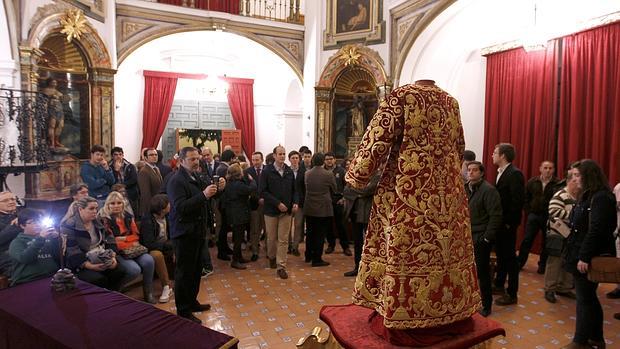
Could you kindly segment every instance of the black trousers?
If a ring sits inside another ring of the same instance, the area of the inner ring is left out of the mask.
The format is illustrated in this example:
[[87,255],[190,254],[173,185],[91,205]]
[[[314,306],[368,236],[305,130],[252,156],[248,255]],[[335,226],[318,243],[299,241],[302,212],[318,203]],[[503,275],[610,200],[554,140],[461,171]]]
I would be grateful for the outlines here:
[[482,299],[482,305],[484,309],[491,309],[493,299],[492,296],[492,286],[490,270],[490,256],[492,247],[491,244],[486,242],[479,236],[474,235],[474,253],[479,285]]
[[519,281],[519,267],[516,255],[516,231],[517,227],[512,227],[508,228],[504,225],[498,232],[496,242],[497,268],[497,273],[495,281],[495,286],[498,288],[503,288],[507,277],[508,279],[508,286],[507,291],[508,295],[515,297],[517,296]]
[[352,215],[352,231],[354,247],[354,253],[355,269],[358,270],[363,250],[363,246],[367,225],[366,223],[359,223],[355,222],[355,215]]
[[202,259],[203,247],[206,241],[204,239],[188,237],[181,237],[173,240],[175,245],[176,263],[174,292],[175,294],[175,301],[178,315],[188,315],[199,303],[197,300],[200,284],[202,264]]
[[316,263],[322,261],[323,247],[326,232],[331,228],[332,217],[320,217],[306,216],[307,231],[306,238],[306,244],[309,251],[308,255],[313,263]]
[[240,224],[236,225],[232,225],[233,241],[233,253],[232,260],[237,262],[241,262],[242,258],[242,251],[241,246],[244,238],[245,232],[247,225],[245,224]]
[[77,273],[77,277],[81,280],[103,288],[115,291],[120,291],[121,283],[126,274],[126,270],[122,267],[120,263],[117,263],[117,267],[114,269],[110,269],[102,271],[96,271],[87,269],[83,269]]
[[547,254],[545,247],[546,243],[546,236],[548,215],[545,214],[529,213],[527,218],[527,222],[525,228],[525,236],[520,246],[518,259],[520,269],[526,264],[531,248],[536,237],[539,232],[542,232],[542,252],[541,252],[538,264],[539,268],[545,269]]
[[221,227],[217,227],[219,228],[217,240],[218,255],[227,255],[230,249],[228,245],[227,239],[228,231],[230,231],[230,227],[227,222],[226,217],[225,209],[222,207],[220,207],[221,221]]
[[333,212],[334,210],[333,222],[336,228],[337,236],[332,228],[332,220],[328,224],[329,228],[326,235],[327,240],[330,247],[335,247],[336,243],[336,238],[340,239],[340,244],[343,250],[349,248],[349,240],[347,234],[346,227],[344,223],[344,205],[333,204]]
[[588,280],[586,274],[577,272],[573,273],[576,293],[576,324],[575,333],[573,338],[573,342],[583,344],[587,344],[587,340],[600,341],[604,341],[603,328],[603,311],[596,292],[598,284]]

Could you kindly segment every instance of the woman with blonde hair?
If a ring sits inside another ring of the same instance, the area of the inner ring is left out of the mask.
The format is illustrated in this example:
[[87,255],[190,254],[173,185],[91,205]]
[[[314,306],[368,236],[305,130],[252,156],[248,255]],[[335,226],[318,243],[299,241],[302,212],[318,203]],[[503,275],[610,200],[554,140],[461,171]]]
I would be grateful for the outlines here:
[[145,302],[153,304],[156,302],[153,296],[152,285],[154,270],[154,261],[147,248],[140,244],[139,231],[133,216],[125,211],[125,201],[123,195],[118,192],[114,191],[107,196],[104,207],[100,210],[98,215],[108,233],[114,235],[119,252],[122,257],[118,261],[128,270],[129,276],[127,282],[142,272],[143,278],[143,292]]
[[242,256],[241,248],[244,232],[250,221],[250,215],[249,198],[251,194],[256,192],[257,186],[255,182],[251,176],[244,177],[240,164],[231,164],[227,170],[227,182],[222,200],[222,204],[226,215],[227,222],[231,225],[233,233],[233,255],[231,267],[238,269],[246,269],[246,266],[241,263],[248,263]]

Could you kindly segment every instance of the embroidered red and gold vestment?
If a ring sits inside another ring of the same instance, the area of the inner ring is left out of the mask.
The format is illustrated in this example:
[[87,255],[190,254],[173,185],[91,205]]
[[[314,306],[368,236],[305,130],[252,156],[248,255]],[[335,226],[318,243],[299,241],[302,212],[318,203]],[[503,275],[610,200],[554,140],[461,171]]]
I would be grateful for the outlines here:
[[458,103],[452,96],[434,85],[407,85],[394,90],[381,104],[366,130],[345,179],[354,187],[363,188],[376,171],[384,170],[375,196],[354,291],[353,302],[376,310],[384,319],[384,326],[393,329],[429,328],[448,324],[468,318],[480,308],[480,297],[475,268],[467,199],[460,173],[464,146],[464,139]]

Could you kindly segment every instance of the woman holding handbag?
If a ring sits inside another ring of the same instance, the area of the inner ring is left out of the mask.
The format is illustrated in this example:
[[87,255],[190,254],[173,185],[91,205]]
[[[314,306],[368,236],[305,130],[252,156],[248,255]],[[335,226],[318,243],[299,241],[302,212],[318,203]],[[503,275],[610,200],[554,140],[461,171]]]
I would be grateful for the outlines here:
[[66,266],[72,270],[79,279],[101,287],[116,291],[120,289],[122,282],[126,275],[126,270],[119,262],[120,258],[117,254],[118,250],[113,236],[107,233],[97,218],[98,203],[96,199],[87,196],[75,201],[75,209],[70,208],[70,214],[61,222],[60,231],[67,238],[65,257]]
[[153,296],[152,286],[154,270],[154,261],[147,248],[140,244],[139,232],[133,216],[125,211],[125,201],[121,193],[113,191],[108,196],[103,207],[99,212],[99,216],[107,232],[114,236],[120,254],[119,263],[127,269],[130,275],[136,276],[141,270],[143,277],[143,289],[144,301],[153,304],[157,303]]
[[569,236],[564,254],[565,269],[573,274],[576,292],[576,327],[573,341],[564,349],[595,348],[606,348],[603,333],[603,311],[596,292],[598,283],[588,280],[587,273],[593,257],[608,255],[615,256],[615,250],[613,233],[616,227],[615,199],[609,187],[607,179],[596,162],[589,159],[579,161],[575,175],[581,192],[578,202],[571,212],[571,222],[572,230]]

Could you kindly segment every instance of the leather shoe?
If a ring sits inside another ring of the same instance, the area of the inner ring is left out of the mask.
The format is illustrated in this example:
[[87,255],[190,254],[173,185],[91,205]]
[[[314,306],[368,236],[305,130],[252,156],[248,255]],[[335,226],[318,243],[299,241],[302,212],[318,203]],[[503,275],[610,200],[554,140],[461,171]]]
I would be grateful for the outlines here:
[[479,311],[479,314],[484,317],[488,317],[491,313],[491,309],[489,308],[484,308]]
[[293,249],[291,253],[292,255],[296,256],[300,256],[300,252],[296,249]]
[[192,307],[191,310],[191,311],[195,312],[199,312],[208,311],[211,309],[211,305],[207,303],[203,304],[198,304]]
[[248,268],[245,265],[238,261],[234,261],[231,263],[231,267],[237,269],[244,270]]
[[269,259],[269,268],[274,269],[277,267],[276,259],[275,258],[273,259]]
[[249,263],[250,261],[246,259],[242,258],[238,261],[241,263]]
[[613,316],[616,320],[620,320],[620,313],[615,313]]
[[589,339],[588,341],[588,345],[593,348],[596,349],[604,349],[606,348],[606,344],[604,340],[598,341],[593,340]]
[[352,253],[350,249],[348,248],[347,248],[343,250],[344,255],[348,256],[352,256]]
[[357,268],[356,269],[346,272],[343,274],[345,277],[354,277],[358,275],[358,271]]
[[504,295],[505,293],[505,289],[500,287],[492,286],[492,294],[495,295]]
[[252,255],[250,260],[253,262],[258,260],[258,255],[256,254],[254,254]]
[[570,291],[565,291],[567,292],[556,292],[557,295],[568,298],[572,299],[576,299],[576,294],[574,292]]
[[287,279],[288,277],[288,275],[285,269],[281,269],[277,270],[277,275],[282,279]]
[[616,288],[615,289],[611,291],[606,294],[606,297],[610,299],[616,299],[620,298],[620,289]]
[[517,298],[516,296],[514,297],[507,294],[504,294],[504,295],[496,299],[495,302],[496,305],[503,306],[517,304]]
[[231,259],[230,256],[226,254],[222,254],[218,253],[217,258],[221,260],[228,261],[232,260]]
[[328,246],[328,247],[325,251],[326,254],[330,254],[334,252],[334,247],[332,246]]
[[537,269],[537,274],[539,274],[543,275],[545,272],[545,266],[541,266],[539,265]]
[[311,261],[311,257],[305,257],[305,263],[310,263]]
[[183,318],[187,319],[193,322],[198,324],[202,324],[202,321],[191,313],[179,313],[178,315]]
[[555,298],[555,293],[552,291],[545,291],[544,297],[545,299],[546,300],[551,303],[556,303],[557,301],[556,296]]
[[318,262],[312,262],[312,267],[321,267],[330,265],[330,263],[325,261],[320,261]]

